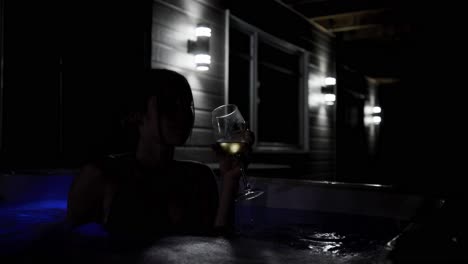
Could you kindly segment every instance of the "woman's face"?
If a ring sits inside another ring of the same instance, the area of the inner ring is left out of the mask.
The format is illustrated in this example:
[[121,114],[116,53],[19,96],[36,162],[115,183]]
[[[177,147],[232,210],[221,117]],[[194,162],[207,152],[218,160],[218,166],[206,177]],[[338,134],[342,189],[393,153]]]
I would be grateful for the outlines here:
[[183,145],[190,134],[192,128],[193,118],[191,105],[189,105],[180,98],[172,102],[163,99],[159,103],[155,95],[148,100],[147,112],[143,117],[143,121],[140,127],[140,137],[144,140],[149,140],[159,144],[176,145]]

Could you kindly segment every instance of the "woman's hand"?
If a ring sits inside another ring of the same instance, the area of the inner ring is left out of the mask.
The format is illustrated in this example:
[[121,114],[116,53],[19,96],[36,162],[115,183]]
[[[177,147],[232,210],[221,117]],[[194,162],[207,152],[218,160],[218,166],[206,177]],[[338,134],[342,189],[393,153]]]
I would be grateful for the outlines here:
[[238,179],[240,175],[240,166],[244,165],[244,168],[247,168],[250,159],[250,155],[252,151],[252,146],[255,141],[255,137],[254,133],[247,129],[242,132],[241,138],[246,142],[246,146],[242,146],[246,149],[238,154],[233,155],[228,153],[218,144],[213,144],[212,147],[215,152],[220,165],[220,174],[224,177],[233,177]]
[[233,212],[233,208],[234,200],[238,190],[238,183],[241,176],[241,171],[240,169],[242,165],[246,168],[248,163],[250,154],[252,151],[252,146],[255,140],[254,133],[247,129],[246,129],[241,136],[245,141],[246,146],[243,147],[247,148],[240,154],[240,158],[226,152],[220,145],[216,144],[212,146],[219,161],[220,167],[220,173],[223,178],[222,188],[215,223],[216,228],[224,227],[224,228],[232,224],[229,219],[229,212]]

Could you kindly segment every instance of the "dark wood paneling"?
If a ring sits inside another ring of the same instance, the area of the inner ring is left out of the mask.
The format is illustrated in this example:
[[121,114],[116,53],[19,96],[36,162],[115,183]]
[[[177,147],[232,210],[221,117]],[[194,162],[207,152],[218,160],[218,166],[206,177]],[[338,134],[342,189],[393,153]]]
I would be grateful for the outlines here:
[[335,161],[336,159],[336,151],[333,149],[321,150],[313,149],[309,151],[308,155],[308,159],[311,161]]
[[215,108],[223,104],[224,102],[224,97],[220,96],[217,96],[197,91],[192,91],[194,99],[194,101],[196,109],[201,109],[209,111],[211,111]]
[[208,6],[210,6],[214,8],[221,9],[225,9],[226,7],[226,1],[224,0],[194,0],[196,1],[204,4]]
[[376,176],[370,175],[368,143],[366,135],[366,129],[364,125],[364,107],[366,98],[368,91],[368,84],[364,75],[360,73],[344,67],[339,67],[337,75],[339,77],[337,81],[339,84],[337,94],[337,100],[339,103],[337,106],[337,138],[337,161],[340,165],[337,172],[338,181],[377,183],[370,180]]
[[324,151],[333,149],[335,146],[335,141],[334,139],[322,138],[312,138],[310,139],[309,140],[309,148],[312,150],[320,150]]
[[214,139],[211,129],[201,128],[195,128],[192,130],[192,134],[189,138],[186,144],[190,146],[209,146],[215,142]]
[[[181,52],[170,47],[161,45],[153,42],[152,57],[152,61],[160,62],[182,68],[186,70],[191,70],[195,71],[194,59],[193,55],[186,52]],[[209,71],[203,72],[198,72],[199,75],[205,75],[212,76],[212,78],[223,79],[224,77],[224,61],[216,61],[212,60]]]
[[[334,53],[333,51],[325,50],[318,49],[309,55],[309,60],[310,64],[311,64],[318,68],[323,66],[321,65],[324,65],[329,66],[324,70],[329,71],[329,75],[335,72]],[[322,66],[317,66],[320,65]]]
[[[336,168],[336,143],[335,106],[316,105],[309,110],[309,154],[305,167],[310,179],[319,180],[325,180],[330,181],[335,180]],[[321,96],[320,87],[311,87],[313,93]],[[312,74],[316,74],[321,77],[323,74],[318,71],[314,72],[316,69],[309,68],[313,71]],[[323,57],[321,61],[326,61]]]
[[152,67],[155,68],[163,68],[172,70],[180,73],[186,77],[192,89],[193,90],[208,93],[214,95],[224,96],[225,91],[224,88],[224,80],[222,79],[212,78],[214,77],[204,74],[200,74],[196,71],[184,69],[171,65],[159,62],[153,62]]
[[[212,7],[197,1],[189,0],[155,0],[154,2],[158,7],[153,10],[155,19],[164,21],[168,25],[172,25],[179,26],[184,28],[187,25],[192,26],[197,24],[191,23],[195,21],[210,23],[213,28],[218,28],[224,31],[224,10]],[[177,15],[183,15],[183,18]]]
[[[187,41],[190,39],[194,39],[194,31],[177,31],[165,23],[154,22],[152,40],[157,43],[171,48],[183,53],[187,53],[188,49],[187,46]],[[212,61],[221,62],[225,60],[224,53],[225,48],[224,45],[224,29],[212,28],[212,36],[210,40],[210,53]],[[195,29],[196,24],[192,24],[192,28]]]
[[[213,136],[211,130],[211,110],[224,103],[225,51],[225,22],[224,11],[221,6],[221,1],[197,1],[179,0],[173,1],[157,0],[153,2],[152,68],[165,68],[176,71],[184,75],[191,85],[196,110],[194,128],[185,146],[176,149],[175,158],[180,159],[187,159],[205,162],[213,162],[215,158],[209,146],[213,143]],[[212,63],[209,72],[199,72],[194,69],[193,56],[187,52],[187,41],[193,37],[195,26],[201,22],[209,23],[212,28],[212,35],[210,45],[210,52]]]
[[211,111],[209,111],[197,109],[195,112],[195,120],[194,127],[201,128],[206,128],[211,129],[212,125],[211,120]]
[[187,78],[193,90],[203,92],[214,95],[223,96],[224,96],[225,92],[224,87],[224,80],[210,78],[210,76],[202,75],[196,75],[196,74],[192,72],[185,75]]
[[301,39],[311,47],[313,47],[313,50],[318,54],[328,54],[333,52],[332,46],[334,43],[334,38],[331,37],[320,32],[317,32],[310,35],[301,36]]
[[323,138],[334,139],[335,137],[335,132],[333,128],[334,127],[324,126],[312,126],[314,127],[309,127],[309,137],[312,138]]
[[333,171],[333,167],[336,165],[335,162],[329,161],[307,161],[306,164],[307,167],[312,168],[314,173],[330,173]]

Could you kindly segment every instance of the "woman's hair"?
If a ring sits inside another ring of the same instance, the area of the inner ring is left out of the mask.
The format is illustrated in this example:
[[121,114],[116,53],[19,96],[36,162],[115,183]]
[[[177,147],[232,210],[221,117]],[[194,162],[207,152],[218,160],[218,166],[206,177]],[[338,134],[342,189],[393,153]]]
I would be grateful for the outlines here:
[[187,109],[191,112],[186,114],[191,115],[191,121],[190,130],[193,126],[195,113],[194,108],[193,98],[190,85],[185,77],[177,72],[165,69],[152,69],[145,72],[131,93],[128,98],[124,98],[125,102],[122,108],[122,117],[120,122],[127,139],[127,149],[135,150],[139,137],[139,130],[138,128],[142,121],[143,116],[147,113],[149,100],[152,96],[156,97],[159,115],[163,115],[168,112],[174,110],[174,107],[178,101],[184,106],[183,109]]

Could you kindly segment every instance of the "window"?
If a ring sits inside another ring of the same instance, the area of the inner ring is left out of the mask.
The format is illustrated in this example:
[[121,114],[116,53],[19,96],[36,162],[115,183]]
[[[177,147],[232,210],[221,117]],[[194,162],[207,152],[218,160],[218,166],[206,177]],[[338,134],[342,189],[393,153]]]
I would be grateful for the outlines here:
[[251,47],[251,36],[240,31],[234,28],[231,28],[229,33],[230,37],[229,70],[229,94],[228,98],[229,102],[237,105],[246,121],[251,121],[250,112],[250,91],[251,81],[250,77],[251,73],[252,56],[250,51]]
[[258,151],[279,151],[290,152],[307,150],[307,90],[305,78],[307,69],[307,52],[302,49],[268,34],[236,18],[231,16],[229,44],[229,102],[237,105],[257,137],[255,148]]

